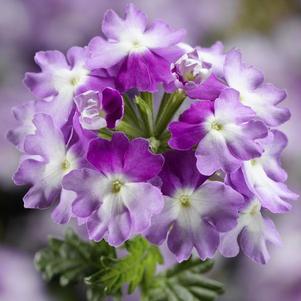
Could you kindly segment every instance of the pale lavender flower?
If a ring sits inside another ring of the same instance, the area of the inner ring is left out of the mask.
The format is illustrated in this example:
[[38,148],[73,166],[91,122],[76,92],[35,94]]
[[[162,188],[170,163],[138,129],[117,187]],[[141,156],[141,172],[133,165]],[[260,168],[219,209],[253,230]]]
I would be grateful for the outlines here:
[[220,182],[206,181],[207,177],[201,175],[196,168],[196,159],[192,151],[178,152],[180,151],[173,151],[165,154],[165,163],[161,172],[159,175],[162,180],[162,191],[165,196],[165,205],[163,210],[159,215],[155,215],[152,219],[152,225],[145,235],[152,243],[160,244],[167,238],[168,248],[175,254],[178,261],[180,262],[187,259],[191,256],[192,250],[194,247],[202,260],[213,257],[219,245],[219,237],[221,232],[227,232],[235,227],[239,209],[243,202],[242,196],[230,187]]
[[221,235],[221,241],[219,249],[223,256],[228,257],[234,257],[239,254],[239,250],[241,247],[242,252],[256,262],[266,264],[270,258],[268,247],[269,244],[280,244],[280,237],[271,219],[267,217],[263,217],[261,211],[261,202],[255,197],[253,197],[239,214],[238,222],[235,228],[228,232]]
[[211,47],[205,48],[207,47],[198,47],[198,54],[201,60],[211,65],[212,72],[218,76],[223,78],[224,73],[224,69],[225,57],[226,55],[224,51],[224,46],[222,42],[219,41],[214,43]]
[[113,246],[118,246],[128,239],[132,236],[144,232],[150,225],[152,216],[159,213],[162,209],[163,205],[163,200],[160,189],[147,182],[158,174],[163,163],[163,159],[161,155],[155,155],[150,152],[148,143],[145,139],[139,138],[129,141],[124,134],[117,133],[113,136],[111,141],[100,139],[96,139],[91,142],[87,155],[88,161],[97,169],[81,169],[72,171],[69,175],[64,178],[63,187],[76,193],[76,198],[72,206],[74,214],[81,218],[87,218],[87,227],[90,239],[98,241],[104,238]]
[[[301,242],[300,231],[300,204],[296,205],[294,213],[290,214],[290,218],[288,220],[284,215],[278,220],[277,225],[283,238],[281,248],[273,248],[271,251],[271,259],[267,266],[255,265],[249,261],[245,261],[239,266],[238,277],[241,281],[242,291],[246,301],[260,301],[265,300],[270,301],[299,301],[301,296],[300,284],[301,280],[301,269],[300,246]],[[254,287],[256,287],[256,293],[254,293]]]
[[78,94],[87,90],[92,89],[101,90],[108,86],[112,86],[112,82],[107,72],[102,70],[92,73],[87,66],[87,48],[73,47],[68,50],[66,57],[60,51],[44,51],[38,52],[35,56],[35,62],[41,67],[41,72],[37,73],[26,73],[24,81],[27,86],[39,100],[40,110],[52,115],[54,121],[58,126],[62,126],[68,121],[71,112],[74,106],[73,97]]
[[288,211],[291,207],[291,205],[288,201],[297,199],[298,195],[288,189],[285,183],[287,176],[286,172],[282,168],[280,164],[280,156],[287,143],[287,137],[281,132],[273,129],[266,138],[261,140],[261,145],[263,146],[264,150],[263,154],[259,157],[244,162],[240,169],[237,170],[229,175],[229,181],[234,188],[246,196],[255,195],[261,203],[263,207],[268,209],[274,213],[280,213]]
[[50,116],[42,113],[35,115],[33,122],[36,128],[35,134],[26,136],[24,143],[24,149],[25,153],[22,158],[19,167],[14,176],[14,180],[17,185],[30,185],[31,187],[23,199],[25,208],[46,208],[59,202],[52,214],[54,220],[59,223],[64,223],[68,222],[71,216],[70,205],[75,196],[73,192],[62,189],[61,182],[64,176],[72,170],[85,164],[84,154],[81,144],[77,143],[66,145],[64,136],[60,129],[56,128]]
[[251,108],[257,113],[255,114],[269,126],[277,126],[285,122],[291,117],[288,109],[279,107],[278,104],[286,98],[286,92],[268,83],[264,83],[264,78],[262,73],[257,69],[242,62],[241,53],[236,50],[232,50],[226,56],[224,68],[224,75],[228,85],[236,90],[240,92],[240,99],[243,104]]
[[227,172],[236,170],[240,167],[243,161],[260,156],[262,148],[255,140],[265,137],[268,131],[262,122],[254,120],[255,114],[251,109],[241,104],[239,100],[239,93],[232,89],[225,89],[221,94],[214,102],[208,101],[198,102],[194,104],[180,116],[179,120],[170,124],[169,129],[172,135],[169,144],[172,148],[182,150],[190,149],[197,144],[196,154],[197,160],[197,166],[200,172],[205,175],[212,175],[216,170],[222,169]]
[[147,18],[145,14],[136,8],[133,4],[129,4],[126,10],[125,19],[120,18],[112,9],[106,12],[102,26],[102,30],[107,39],[107,41],[101,37],[95,37],[89,44],[90,55],[89,66],[94,69],[99,68],[109,68],[113,67],[116,72],[116,85],[122,90],[127,90],[132,88],[136,88],[142,91],[156,91],[158,83],[167,83],[171,81],[170,64],[180,57],[184,51],[176,45],[181,41],[184,34],[184,30],[174,31],[168,25],[160,21],[156,21],[148,25]]

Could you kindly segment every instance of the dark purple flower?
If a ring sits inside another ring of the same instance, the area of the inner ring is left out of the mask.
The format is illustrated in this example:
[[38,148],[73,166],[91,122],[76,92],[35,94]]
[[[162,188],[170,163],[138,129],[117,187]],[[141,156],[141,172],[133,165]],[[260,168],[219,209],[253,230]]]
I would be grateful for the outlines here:
[[241,53],[236,50],[232,50],[226,55],[224,70],[224,75],[228,85],[236,90],[240,92],[240,99],[243,104],[251,108],[256,114],[260,118],[269,126],[277,126],[285,122],[291,117],[288,109],[279,107],[278,104],[286,98],[286,92],[268,83],[264,83],[264,78],[262,73],[252,66],[247,65],[242,62]]
[[228,257],[234,257],[238,255],[240,249],[249,257],[256,262],[264,264],[270,259],[268,248],[268,243],[276,244],[280,244],[280,237],[271,219],[262,216],[261,209],[261,205],[259,201],[256,197],[253,197],[245,207],[245,208],[240,211],[238,222],[235,228],[228,232],[221,235],[221,241],[219,249],[223,256]]
[[123,99],[121,95],[117,90],[110,88],[106,88],[101,92],[91,90],[83,93],[75,97],[75,102],[80,115],[79,120],[82,127],[87,130],[98,130],[105,127],[114,128],[117,122],[123,117],[124,109]]
[[113,246],[117,246],[121,244],[132,236],[143,232],[149,228],[152,216],[159,213],[162,209],[163,205],[163,198],[161,192],[158,188],[147,182],[154,177],[160,172],[163,162],[163,157],[150,152],[148,143],[145,139],[139,138],[129,141],[125,135],[120,133],[115,133],[111,141],[100,139],[96,139],[91,142],[87,156],[88,160],[96,169],[81,169],[73,171],[64,178],[63,187],[76,193],[77,197],[73,204],[73,213],[77,216],[83,218],[87,218],[87,227],[90,239],[98,241],[104,238]]
[[171,81],[170,64],[180,57],[184,51],[176,45],[181,41],[184,34],[184,30],[174,31],[166,24],[160,21],[156,21],[148,25],[146,16],[132,4],[128,4],[124,19],[120,18],[112,9],[106,12],[102,26],[102,30],[107,39],[107,41],[100,37],[95,37],[89,44],[90,55],[89,66],[94,69],[99,68],[103,68],[107,69],[113,67],[117,70],[117,76],[116,80],[118,87],[122,90],[127,90],[132,88],[136,88],[142,91],[156,91],[158,83],[165,83]]
[[190,149],[197,144],[196,154],[197,160],[197,166],[200,172],[205,175],[212,175],[216,170],[222,169],[227,172],[235,170],[239,168],[244,160],[248,160],[252,158],[260,156],[262,149],[255,140],[267,136],[267,130],[265,126],[262,122],[254,120],[255,114],[251,109],[241,104],[239,100],[239,93],[232,89],[225,89],[221,94],[214,102],[208,101],[204,101],[195,103],[179,117],[179,121],[171,123],[169,127],[172,136],[168,143],[173,149],[184,150]]
[[167,238],[169,248],[176,256],[178,261],[182,261],[188,259],[191,255],[193,247],[195,247],[201,259],[212,258],[217,249],[219,244],[219,236],[221,232],[227,232],[235,227],[239,209],[243,202],[242,196],[224,183],[211,181],[206,181],[207,177],[201,175],[196,168],[196,159],[192,151],[172,151],[165,154],[165,163],[159,175],[163,180],[162,191],[165,196],[165,205],[163,210],[159,215],[155,215],[152,219],[152,225],[146,234],[147,238],[153,243],[160,244]]

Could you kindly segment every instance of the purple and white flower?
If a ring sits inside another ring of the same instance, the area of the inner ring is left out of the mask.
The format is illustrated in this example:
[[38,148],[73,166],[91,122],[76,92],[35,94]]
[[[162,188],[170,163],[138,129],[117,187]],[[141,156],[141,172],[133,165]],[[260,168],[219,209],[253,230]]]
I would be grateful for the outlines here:
[[280,244],[280,237],[276,229],[274,224],[270,218],[263,217],[261,211],[261,202],[255,197],[253,197],[246,206],[239,214],[238,222],[236,227],[230,231],[221,235],[221,241],[219,249],[223,256],[228,257],[234,257],[238,255],[240,247],[242,252],[256,262],[264,264],[267,263],[270,258],[268,248],[268,244]]
[[163,207],[163,198],[160,189],[147,182],[154,177],[160,172],[163,162],[163,157],[150,152],[147,140],[139,138],[129,141],[125,135],[120,133],[113,134],[112,141],[97,139],[91,141],[87,156],[88,160],[96,169],[81,169],[72,171],[69,175],[64,178],[63,187],[76,193],[76,198],[72,206],[74,214],[81,218],[87,218],[87,227],[90,239],[98,241],[104,238],[113,246],[118,246],[134,235],[142,233],[150,227],[152,215],[159,213]]
[[95,37],[89,44],[90,55],[89,66],[94,69],[101,68],[107,69],[113,67],[116,72],[116,83],[119,88],[124,91],[132,88],[136,88],[142,91],[156,91],[158,83],[167,83],[171,81],[170,64],[175,61],[183,54],[183,50],[177,45],[182,39],[184,34],[184,30],[174,31],[168,25],[160,21],[155,21],[149,25],[145,14],[136,8],[133,4],[129,4],[126,10],[125,19],[120,18],[112,9],[106,12],[102,26],[102,30],[107,40],[100,37]]
[[88,50],[85,48],[73,47],[68,50],[66,57],[60,51],[42,51],[35,54],[35,62],[41,67],[41,72],[37,73],[26,73],[24,81],[26,85],[39,100],[41,108],[40,110],[46,112],[52,116],[57,125],[62,126],[68,119],[73,107],[73,96],[89,89],[101,90],[105,87],[112,86],[112,81],[109,76],[105,71],[100,70],[94,73],[86,66]]
[[205,175],[211,175],[217,170],[221,169],[227,172],[233,171],[239,168],[244,160],[248,160],[259,156],[262,152],[262,148],[255,140],[267,136],[267,130],[264,124],[260,121],[254,120],[255,114],[251,109],[241,104],[239,100],[239,93],[232,89],[225,89],[221,94],[214,102],[208,101],[204,101],[195,103],[180,116],[179,120],[170,124],[169,129],[172,136],[168,143],[172,148],[180,150],[188,150],[197,145],[196,153],[198,170]]
[[24,149],[25,153],[19,167],[14,176],[14,180],[17,185],[30,185],[31,187],[24,197],[24,206],[27,208],[37,208],[42,209],[58,203],[52,214],[53,219],[58,223],[64,223],[68,222],[71,216],[70,204],[76,195],[72,192],[62,189],[61,183],[64,176],[74,169],[86,165],[83,152],[80,143],[66,145],[64,136],[60,129],[56,128],[51,117],[43,113],[35,115],[33,122],[36,128],[35,134],[26,136],[24,143]]
[[192,151],[178,152],[180,151],[172,151],[165,154],[165,163],[161,172],[159,175],[162,180],[162,191],[165,196],[165,204],[164,208],[160,214],[153,217],[152,221],[152,225],[145,235],[152,243],[161,244],[168,236],[167,241],[169,249],[175,254],[179,262],[188,259],[191,254],[194,247],[202,260],[213,257],[218,247],[220,233],[229,231],[235,227],[239,209],[243,202],[242,196],[230,187],[221,182],[207,181],[207,178],[199,173],[196,167],[196,159]]
[[115,127],[117,122],[123,117],[124,109],[123,99],[121,95],[117,90],[110,88],[105,88],[102,92],[94,91],[88,91],[81,94],[75,97],[75,102],[80,115],[79,120],[82,127],[87,130],[98,130],[106,127],[111,128]]
[[264,208],[266,208],[274,213],[282,213],[290,210],[291,205],[288,201],[297,199],[298,195],[288,189],[284,182],[286,181],[287,175],[280,165],[280,156],[287,143],[287,138],[283,133],[277,130],[272,130],[268,136],[260,141],[264,149],[264,151],[261,156],[244,162],[240,169],[237,170],[229,175],[228,179],[232,186],[238,191],[247,196],[254,194],[258,199]]
[[205,99],[212,100],[216,99],[224,88],[226,87],[225,84],[218,80],[213,72],[212,65],[202,60],[200,51],[202,49],[197,48],[185,54],[173,65],[171,70],[173,75],[175,79],[174,83],[175,87],[184,90],[187,95],[188,96],[193,99]]
[[242,62],[241,53],[236,50],[232,50],[226,56],[224,68],[224,75],[227,82],[230,87],[240,92],[240,99],[243,104],[251,108],[261,120],[262,120],[269,126],[277,126],[287,121],[290,117],[290,113],[288,109],[279,107],[278,104],[286,98],[286,92],[268,83],[264,83],[264,78],[262,73],[257,69]]

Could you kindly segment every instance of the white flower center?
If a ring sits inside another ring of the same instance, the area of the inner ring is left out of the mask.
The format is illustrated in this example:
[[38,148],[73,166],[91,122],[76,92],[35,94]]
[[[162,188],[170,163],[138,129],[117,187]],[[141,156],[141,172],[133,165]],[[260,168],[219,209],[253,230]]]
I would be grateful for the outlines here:
[[147,38],[144,33],[139,30],[132,28],[129,29],[121,33],[119,42],[120,46],[124,48],[125,51],[130,52],[143,52],[148,48],[149,44],[149,42]]
[[60,153],[62,154],[57,153],[55,157],[51,158],[49,162],[45,167],[43,178],[43,181],[47,182],[49,186],[54,187],[60,185],[62,178],[73,169],[77,168],[77,159],[76,155],[69,151],[66,152],[68,153]]
[[86,80],[89,73],[89,70],[85,68],[85,67],[81,65],[76,65],[72,70],[66,69],[60,69],[56,70],[53,74],[53,84],[56,90],[60,93],[66,93],[70,92],[72,93],[80,86],[85,83]]
[[193,189],[188,188],[184,188],[176,191],[173,197],[173,201],[174,200],[176,205],[178,208],[179,209],[187,209],[191,207],[192,205],[193,200],[192,199],[193,193]]
[[256,203],[252,204],[251,208],[249,210],[249,214],[253,216],[257,215],[260,211],[261,207],[261,205],[259,203],[255,202]]

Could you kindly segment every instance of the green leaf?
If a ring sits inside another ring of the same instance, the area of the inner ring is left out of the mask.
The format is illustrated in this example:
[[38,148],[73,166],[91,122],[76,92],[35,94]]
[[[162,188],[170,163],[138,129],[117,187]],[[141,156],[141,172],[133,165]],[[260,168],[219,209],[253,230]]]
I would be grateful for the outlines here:
[[103,241],[99,243],[92,243],[83,241],[71,231],[67,231],[64,240],[54,238],[50,238],[48,247],[38,252],[35,257],[35,265],[47,281],[58,278],[61,285],[65,286],[73,282],[81,281],[86,276],[102,268],[103,263],[102,262],[104,255],[106,258],[115,257],[115,250]]
[[122,300],[122,289],[126,284],[131,295],[139,285],[143,301],[212,301],[220,294],[224,292],[222,284],[203,275],[213,267],[213,261],[201,261],[197,259],[192,259],[176,265],[163,273],[156,274],[156,266],[163,263],[163,259],[158,248],[141,237],[137,237],[125,243],[124,247],[127,252],[123,257],[117,258],[115,250],[104,241],[99,243],[83,241],[72,232],[68,231],[64,240],[53,238],[49,239],[49,246],[36,254],[35,261],[36,267],[40,270],[46,280],[58,279],[62,286],[77,282],[84,282],[87,287],[87,301],[100,301],[111,295],[115,301]]
[[154,301],[211,301],[215,300],[217,296],[223,293],[223,285],[217,281],[206,278],[203,274],[209,271],[213,266],[213,261],[202,261],[198,259],[191,259],[189,260],[177,265],[163,273],[159,274],[148,289],[148,301]]
[[108,266],[102,269],[102,271],[85,279],[87,284],[97,286],[103,286],[107,295],[119,295],[122,287],[126,284],[128,285],[128,290],[129,294],[133,293],[137,287],[139,285],[143,282],[147,283],[153,280],[156,269],[158,263],[163,264],[163,259],[157,247],[149,244],[148,242],[141,237],[136,237],[133,240],[126,242],[125,246],[128,252],[127,255],[117,260],[113,260]]

